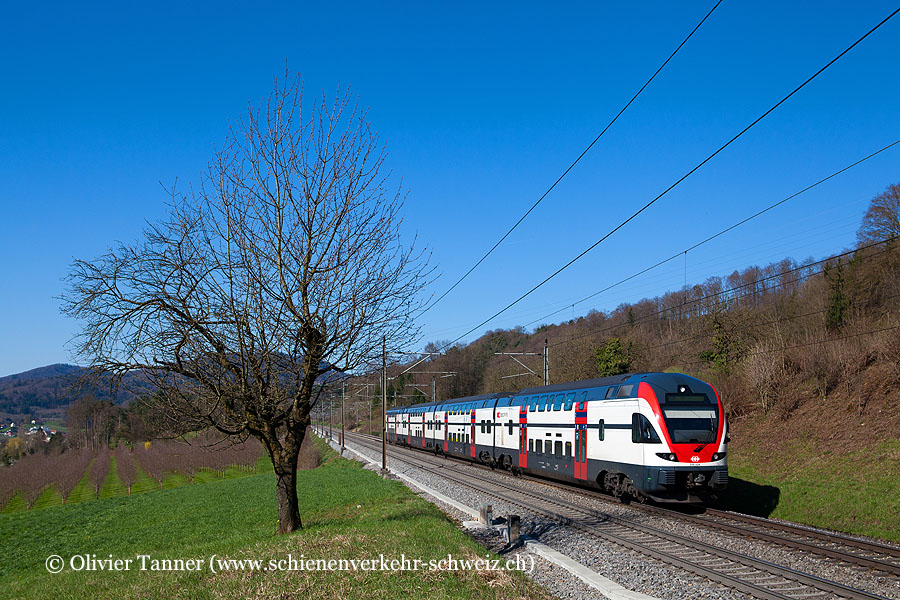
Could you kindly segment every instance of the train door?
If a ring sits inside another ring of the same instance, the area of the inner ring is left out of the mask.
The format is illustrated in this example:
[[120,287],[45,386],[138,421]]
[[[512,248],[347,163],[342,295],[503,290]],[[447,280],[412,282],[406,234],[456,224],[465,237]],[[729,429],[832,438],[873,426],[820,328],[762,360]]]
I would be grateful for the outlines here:
[[576,404],[575,417],[575,452],[574,475],[575,479],[585,480],[587,476],[586,449],[587,449],[587,417],[586,402],[580,402]]
[[496,461],[498,456],[497,445],[497,429],[498,431],[497,423],[499,423],[498,414],[496,411],[496,407],[497,401],[495,400],[491,408],[490,418],[489,422],[491,438],[491,458]]
[[527,404],[523,404],[520,408],[519,415],[519,447],[518,466],[523,469],[527,467]]
[[470,445],[470,457],[474,459],[476,455],[475,431],[476,419],[476,411],[473,407],[471,410],[470,422],[471,426]]
[[448,417],[448,411],[444,410],[444,452],[447,453],[449,449],[448,447],[449,433],[448,435],[449,430]]

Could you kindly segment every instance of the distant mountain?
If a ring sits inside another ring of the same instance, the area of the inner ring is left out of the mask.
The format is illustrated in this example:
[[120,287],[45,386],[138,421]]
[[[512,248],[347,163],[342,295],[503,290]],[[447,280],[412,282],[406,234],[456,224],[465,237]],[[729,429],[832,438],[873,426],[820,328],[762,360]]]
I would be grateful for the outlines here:
[[0,386],[4,386],[7,381],[29,381],[39,379],[45,379],[53,377],[73,375],[79,373],[83,368],[73,365],[59,363],[29,370],[24,372],[3,377],[0,377]]
[[88,396],[111,401],[117,404],[124,404],[135,398],[139,394],[149,392],[150,388],[139,373],[129,374],[123,381],[123,385],[114,394],[108,381],[77,388],[78,378],[86,369],[70,364],[55,364],[0,378],[0,418],[28,415],[42,416],[46,418],[62,418],[69,404],[80,397]]
[[[70,403],[81,397],[90,396],[122,405],[127,403],[141,395],[152,393],[153,387],[140,372],[129,373],[123,379],[117,391],[114,394],[108,381],[82,386],[77,385],[79,377],[84,373],[85,368],[67,364],[54,364],[11,375],[0,378],[0,420],[21,420],[23,416],[39,417],[45,420],[54,419],[63,419]],[[321,375],[319,380],[329,379],[333,382],[342,380],[347,375],[333,371]],[[323,369],[330,366],[323,363]]]

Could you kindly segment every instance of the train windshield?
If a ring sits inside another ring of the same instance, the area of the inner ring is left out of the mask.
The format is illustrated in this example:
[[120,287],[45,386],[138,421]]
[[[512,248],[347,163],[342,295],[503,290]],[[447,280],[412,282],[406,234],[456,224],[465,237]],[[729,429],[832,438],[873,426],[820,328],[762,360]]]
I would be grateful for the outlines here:
[[715,442],[718,429],[718,406],[704,394],[666,394],[666,400],[662,408],[664,418],[672,443],[696,443],[705,444]]

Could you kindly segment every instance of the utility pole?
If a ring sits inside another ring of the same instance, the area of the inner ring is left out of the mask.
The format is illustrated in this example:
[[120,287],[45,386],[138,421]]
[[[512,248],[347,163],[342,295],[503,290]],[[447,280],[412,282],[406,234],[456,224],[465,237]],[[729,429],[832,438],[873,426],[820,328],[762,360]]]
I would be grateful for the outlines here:
[[386,361],[386,336],[383,336],[383,340],[382,389],[382,425],[382,472],[387,473],[386,462],[386,438],[387,434],[386,417],[386,409],[387,395],[386,388],[387,384]]
[[342,384],[342,391],[340,408],[341,424],[340,440],[341,450],[342,455],[344,450],[345,444],[345,427],[344,404],[345,391],[346,385],[345,380]]
[[329,395],[329,441],[333,440],[333,398]]
[[550,385],[549,372],[549,353],[548,340],[546,337],[543,351],[544,371],[544,385],[546,386]]

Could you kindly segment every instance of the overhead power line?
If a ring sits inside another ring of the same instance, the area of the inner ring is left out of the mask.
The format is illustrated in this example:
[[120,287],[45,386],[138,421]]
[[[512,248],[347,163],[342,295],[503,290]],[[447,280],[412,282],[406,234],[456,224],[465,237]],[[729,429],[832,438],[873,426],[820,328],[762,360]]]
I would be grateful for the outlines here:
[[445,345],[442,349],[450,346],[491,321],[514,306],[560,274],[650,207],[711,160],[784,103],[892,18],[900,11],[899,7],[891,13],[794,89],[712,153],[682,176],[662,192],[644,205],[638,210],[611,230],[590,246],[547,277],[500,310],[455,339]]
[[[726,296],[730,293],[761,283],[784,277],[786,275],[849,256],[874,247],[884,245],[895,241],[899,238],[895,236],[862,246],[852,250],[825,258],[818,261],[802,264],[794,268],[789,269],[736,286],[697,298],[693,298],[681,305],[695,304],[718,297]],[[615,330],[630,327],[630,323],[622,323],[603,328],[597,331],[592,331],[550,344],[550,348],[569,343],[588,337]],[[677,307],[667,307],[663,309],[636,319],[633,324],[638,324],[658,317],[673,310]],[[899,251],[900,247],[885,246],[884,248],[865,257],[866,260],[888,252]],[[785,283],[794,283],[803,279],[801,277]],[[740,299],[750,294],[745,294],[732,299]]]
[[[882,328],[843,335],[838,337],[831,336],[822,338],[809,342],[787,346],[779,347],[767,350],[760,350],[744,355],[746,357],[778,353],[793,349],[826,344],[853,338],[881,333],[900,329],[900,325],[895,325]],[[683,366],[701,366],[709,361],[695,360],[687,363],[682,363]]]
[[[790,315],[763,322],[758,321],[756,316],[750,316],[741,321],[734,326],[728,328],[729,334],[739,332],[744,332],[752,330],[757,330],[768,326],[795,321],[809,317],[827,313],[831,307],[824,308],[796,315]],[[693,341],[707,339],[711,337],[710,331],[686,337],[667,341],[653,346],[647,346],[644,350],[652,350]],[[900,294],[892,294],[882,298],[882,302],[900,298]],[[888,316],[888,312],[881,316]],[[757,354],[755,351],[749,355]]]
[[526,327],[549,318],[576,305],[591,299],[629,281],[678,258],[719,237],[778,207],[792,199],[820,185],[876,156],[900,143],[900,138],[874,152],[796,192],[729,226],[693,245],[602,289],[524,325]]
[[578,163],[591,149],[648,86],[715,10],[723,0],[718,1],[644,84],[582,152],[538,199],[488,251],[448,289],[439,297],[424,309],[421,314],[425,313],[436,305],[464,280],[511,234]]

